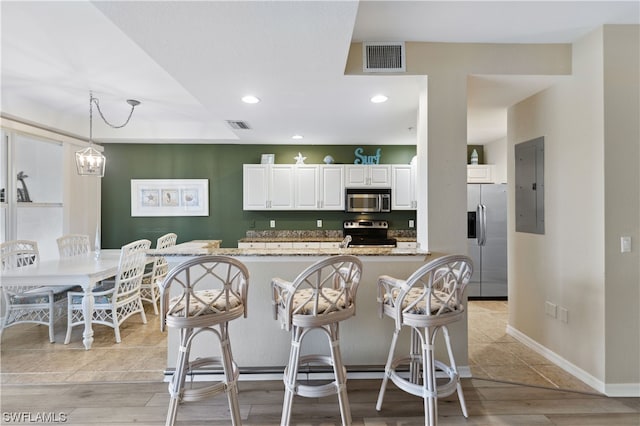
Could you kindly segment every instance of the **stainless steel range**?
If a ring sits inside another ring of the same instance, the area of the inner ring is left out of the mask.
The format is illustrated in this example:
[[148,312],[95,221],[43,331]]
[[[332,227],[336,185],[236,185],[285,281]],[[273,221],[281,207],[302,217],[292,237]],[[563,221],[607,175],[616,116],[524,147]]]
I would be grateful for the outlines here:
[[347,220],[343,222],[343,236],[348,243],[348,247],[397,247],[397,240],[393,238],[388,238],[388,222],[385,220]]

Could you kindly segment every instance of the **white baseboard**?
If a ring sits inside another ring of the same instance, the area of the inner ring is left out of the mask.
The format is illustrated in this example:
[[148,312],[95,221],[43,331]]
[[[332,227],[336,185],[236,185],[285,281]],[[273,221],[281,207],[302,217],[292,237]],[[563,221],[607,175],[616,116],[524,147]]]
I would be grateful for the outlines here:
[[640,397],[640,383],[623,383],[621,384],[605,384],[605,390],[604,394],[611,397]]
[[576,377],[598,391],[610,397],[640,397],[640,383],[608,384],[603,382],[561,356],[547,348],[508,324],[506,332],[518,341],[550,361],[570,374]]
[[[239,381],[269,381],[274,380],[279,381],[283,380],[283,372],[241,372],[238,378]],[[384,374],[384,370],[373,370],[369,371],[357,371],[347,372],[347,379],[377,379],[382,380]],[[216,372],[206,372],[206,371],[187,377],[187,381],[215,381],[222,379],[222,373]],[[331,380],[335,377],[329,372],[315,372],[313,373],[300,373],[300,376],[306,375],[308,379],[315,380]],[[460,378],[472,378],[471,371],[469,366],[457,366]],[[167,369],[164,373],[164,382],[170,382],[173,371]]]

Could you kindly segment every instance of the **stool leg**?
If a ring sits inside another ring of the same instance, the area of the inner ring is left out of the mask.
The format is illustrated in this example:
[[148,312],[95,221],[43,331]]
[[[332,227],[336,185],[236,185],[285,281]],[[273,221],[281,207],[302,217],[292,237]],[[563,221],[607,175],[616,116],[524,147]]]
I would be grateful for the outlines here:
[[422,359],[423,361],[420,336],[420,330],[412,327],[411,331],[410,346],[410,362],[409,366],[410,378],[410,382],[415,384],[419,383],[420,377],[420,372],[422,365]]
[[465,400],[463,393],[461,384],[451,345],[450,341],[450,337],[446,326],[442,326],[449,358],[450,364],[450,368],[454,371],[456,378],[456,387],[459,400],[464,417],[467,418],[468,416]]
[[333,323],[328,326],[331,343],[331,354],[334,372],[337,388],[338,397],[342,421],[343,426],[349,426],[352,422],[346,384],[347,379],[345,373],[345,369],[342,361],[339,343],[339,323]]
[[425,336],[422,342],[423,374],[424,401],[425,415],[425,426],[437,426],[437,396],[434,355],[433,347],[436,333],[428,327],[425,330]]
[[285,387],[285,391],[282,414],[281,421],[281,426],[288,426],[290,422],[293,397],[295,393],[295,389],[299,365],[300,349],[302,334],[302,328],[294,325],[292,328],[292,336],[289,361],[285,371],[284,381]]
[[391,373],[391,365],[393,361],[393,357],[395,350],[396,345],[400,330],[395,329],[393,334],[390,348],[387,361],[385,366],[385,370],[384,374],[376,405],[376,410],[380,411],[381,409],[387,384]]
[[173,426],[176,422],[178,407],[184,386],[188,365],[189,354],[188,341],[192,330],[180,329],[180,345],[178,353],[178,357],[175,371],[169,385],[169,392],[171,396],[166,421],[166,426]]
[[241,417],[237,393],[237,381],[234,373],[233,364],[233,360],[230,345],[228,330],[228,323],[222,323],[220,326],[220,332],[221,338],[220,342],[224,373],[227,386],[226,392],[227,394],[233,426],[237,426],[241,425]]

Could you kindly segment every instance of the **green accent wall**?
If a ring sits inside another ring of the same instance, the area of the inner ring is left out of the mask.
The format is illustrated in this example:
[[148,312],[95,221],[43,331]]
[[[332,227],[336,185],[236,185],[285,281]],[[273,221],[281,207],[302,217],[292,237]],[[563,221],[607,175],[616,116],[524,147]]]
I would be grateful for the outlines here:
[[[173,231],[178,235],[178,243],[196,239],[222,239],[222,247],[236,247],[238,240],[244,237],[247,230],[269,230],[269,220],[276,220],[276,230],[342,230],[342,221],[367,216],[335,211],[242,211],[242,164],[260,163],[262,153],[274,153],[276,164],[294,164],[296,155],[300,152],[306,157],[305,164],[322,164],[325,155],[331,155],[336,163],[354,164],[354,150],[362,145],[316,145],[301,147],[292,145],[179,144],[104,144],[104,153],[107,159],[106,172],[102,182],[102,248],[118,248],[127,243],[142,238],[150,239],[154,247],[157,237]],[[209,179],[209,217],[131,217],[130,179],[205,179]],[[381,164],[408,164],[416,153],[416,146],[362,146],[366,155],[375,155],[376,149],[381,148]],[[388,220],[392,229],[408,229],[408,219],[416,219],[415,211],[396,211],[376,216]],[[323,228],[316,228],[316,219],[323,219]]]

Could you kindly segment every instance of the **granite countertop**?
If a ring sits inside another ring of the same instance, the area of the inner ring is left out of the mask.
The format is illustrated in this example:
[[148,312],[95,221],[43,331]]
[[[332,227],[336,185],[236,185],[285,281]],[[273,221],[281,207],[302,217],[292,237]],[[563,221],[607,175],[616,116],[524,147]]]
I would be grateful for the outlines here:
[[339,242],[343,240],[343,237],[319,236],[320,237],[306,236],[272,236],[268,237],[246,237],[237,241],[240,242]]
[[[240,242],[341,242],[343,239],[343,237],[323,237],[301,236],[296,237],[246,237],[237,241]],[[394,236],[395,239],[400,242],[415,242],[417,238],[413,237],[404,237]]]
[[195,240],[179,244],[175,246],[160,250],[152,249],[147,251],[148,255],[153,256],[191,256],[214,255],[239,256],[323,256],[341,254],[347,254],[365,256],[426,256],[431,253],[418,249],[366,247],[358,248],[332,248],[260,249],[219,248],[219,240]]
[[[310,230],[306,231],[290,230],[284,230],[272,231],[269,230],[265,231],[247,231],[246,236],[237,242],[340,242],[344,238],[342,230]],[[389,238],[394,238],[398,241],[403,242],[416,242],[415,230],[390,230],[388,233]]]

